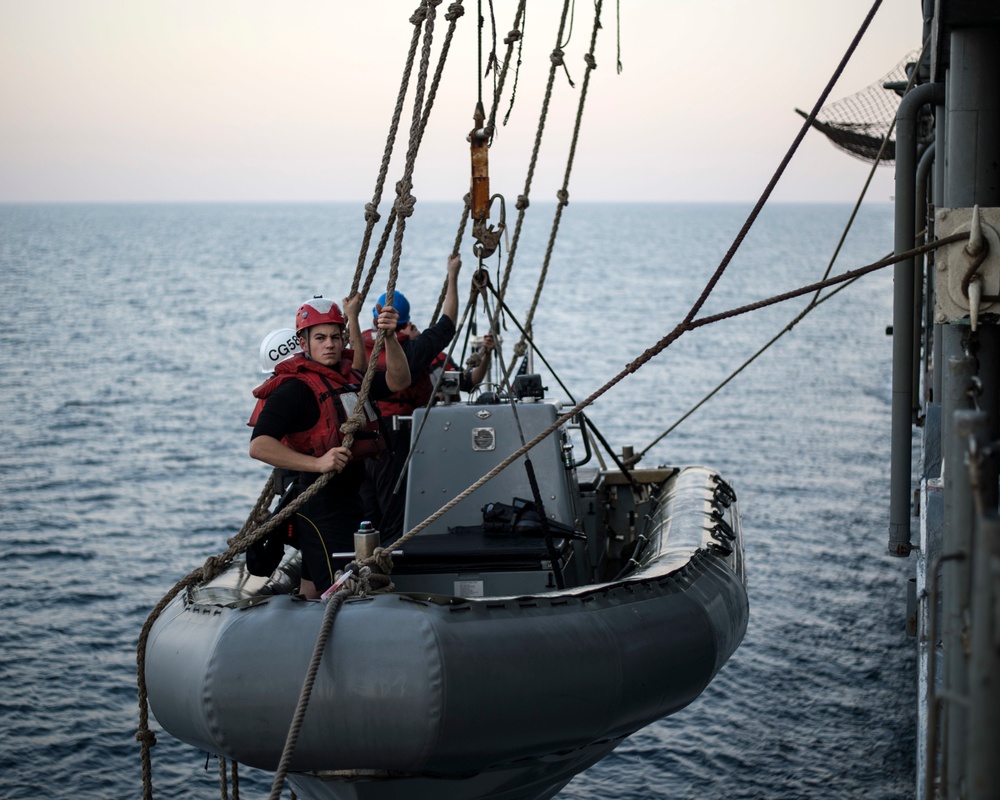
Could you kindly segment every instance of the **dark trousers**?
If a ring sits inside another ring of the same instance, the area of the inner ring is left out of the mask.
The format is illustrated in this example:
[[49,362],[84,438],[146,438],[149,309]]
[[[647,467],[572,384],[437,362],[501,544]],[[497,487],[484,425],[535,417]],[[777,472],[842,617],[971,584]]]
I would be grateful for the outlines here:
[[403,532],[406,480],[401,483],[398,492],[392,493],[409,453],[410,431],[407,427],[399,430],[389,430],[386,435],[388,447],[379,459],[366,459],[365,464],[365,477],[361,489],[361,498],[364,510],[364,519],[371,522],[380,533],[380,540],[384,546],[399,538]]

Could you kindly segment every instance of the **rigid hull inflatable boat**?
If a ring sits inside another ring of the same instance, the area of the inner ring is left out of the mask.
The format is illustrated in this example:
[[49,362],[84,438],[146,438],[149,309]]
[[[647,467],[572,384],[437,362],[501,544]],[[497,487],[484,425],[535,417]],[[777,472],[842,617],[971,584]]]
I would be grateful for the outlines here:
[[[624,737],[694,701],[738,646],[746,630],[748,612],[740,520],[734,492],[715,472],[703,467],[609,470],[573,464],[571,430],[559,427],[529,453],[541,488],[549,536],[539,533],[537,513],[496,523],[496,507],[518,509],[533,495],[520,458],[393,553],[392,591],[344,601],[326,645],[289,766],[288,781],[305,798],[549,798],[579,772],[611,751]],[[277,769],[327,605],[291,594],[298,581],[298,552],[291,548],[269,579],[250,576],[241,557],[215,579],[178,595],[153,624],[146,649],[145,674],[151,711],[167,732],[201,749],[263,770]],[[545,431],[559,416],[553,402],[521,402],[510,405],[444,405],[414,415],[413,428],[423,430],[412,451],[406,498],[406,530],[517,449],[520,439]]]

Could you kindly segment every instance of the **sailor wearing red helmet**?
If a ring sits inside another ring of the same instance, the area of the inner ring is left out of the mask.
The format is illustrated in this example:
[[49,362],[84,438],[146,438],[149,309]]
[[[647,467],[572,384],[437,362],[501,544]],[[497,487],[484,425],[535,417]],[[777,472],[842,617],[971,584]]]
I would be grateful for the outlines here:
[[[308,598],[316,598],[332,584],[336,566],[329,557],[334,553],[353,551],[353,535],[363,518],[359,490],[364,474],[362,458],[378,454],[384,446],[378,434],[378,416],[370,406],[365,413],[366,428],[358,431],[352,451],[341,445],[340,426],[356,407],[365,359],[362,347],[358,355],[345,347],[345,317],[336,303],[319,296],[304,302],[297,312],[295,326],[302,352],[275,365],[275,374],[253,392],[259,401],[250,422],[253,427],[249,455],[272,466],[298,473],[297,495],[323,473],[337,472],[320,493],[299,508],[293,522],[294,536],[302,553],[303,570],[300,592]],[[399,314],[389,306],[379,308],[377,327],[388,332],[385,339],[386,369],[375,373],[368,397],[374,402],[410,385],[410,376],[406,358],[394,334]],[[360,340],[359,295],[344,301],[352,334]]]

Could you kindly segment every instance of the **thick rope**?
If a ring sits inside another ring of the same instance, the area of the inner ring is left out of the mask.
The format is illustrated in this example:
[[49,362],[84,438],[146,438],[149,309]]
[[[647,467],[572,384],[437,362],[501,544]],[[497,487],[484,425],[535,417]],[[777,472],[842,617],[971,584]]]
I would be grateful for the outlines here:
[[380,218],[377,208],[380,202],[393,152],[406,94],[418,45],[420,40],[423,4],[419,7],[410,19],[414,29],[393,114],[372,200],[365,208],[366,226],[356,268],[355,276],[351,288],[351,294],[356,293],[364,265],[373,230]]
[[518,215],[512,240],[507,255],[507,261],[500,287],[500,295],[504,298],[519,241],[525,213],[529,205],[529,196],[548,113],[557,68],[562,62],[562,52],[558,47],[562,41],[570,0],[564,0],[561,18],[556,40],[556,47],[550,59],[550,69],[532,152],[527,173],[523,192],[518,198],[516,204]]
[[[386,292],[386,305],[392,306],[395,284],[397,279],[406,219],[411,215],[415,201],[411,193],[413,171],[419,146],[433,100],[434,86],[424,109],[424,98],[433,37],[435,10],[442,0],[425,0],[423,7],[426,15],[425,31],[414,101],[410,138],[403,178],[397,184],[397,198],[394,208],[397,219],[393,252]],[[270,800],[278,800],[305,715],[315,678],[336,614],[349,592],[341,589],[329,601],[310,665],[300,696],[299,702],[288,733],[284,750],[272,788]],[[375,366],[385,337],[385,331],[380,328],[359,394],[359,401],[350,422],[357,417],[360,421],[376,370]],[[353,432],[348,432],[344,439],[344,445],[349,447],[353,441]],[[372,575],[367,562],[362,565],[367,575]],[[453,14],[452,27],[461,14]],[[443,53],[438,67],[442,66],[447,53]]]
[[335,618],[349,592],[341,590],[337,592],[328,600],[317,639],[295,711],[289,732],[272,786],[269,800],[279,800],[284,783],[298,738],[324,651],[332,629]]
[[[532,329],[533,320],[547,276],[563,211],[569,200],[569,183],[579,138],[585,104],[591,75],[596,66],[596,61],[594,55],[598,31],[601,27],[600,20],[603,0],[596,0],[595,11],[589,50],[584,58],[587,66],[578,104],[574,128],[562,186],[557,193],[558,201],[542,266],[531,305],[524,322],[524,327],[528,330]],[[521,340],[515,347],[515,352],[523,351],[525,347],[525,339],[523,335]],[[512,359],[508,369],[513,369],[517,359]]]
[[[431,113],[448,56],[458,20],[464,15],[464,8],[459,0],[450,6],[445,18],[449,24],[439,56],[437,67],[420,116],[420,122],[411,132],[411,148],[414,152],[418,151]],[[394,231],[399,215],[396,205],[394,205],[382,234],[375,254],[361,290],[362,297],[367,297],[375,277],[390,236]],[[430,37],[433,31],[432,16],[428,15],[429,29],[425,37],[424,51],[429,57]],[[360,277],[360,271],[355,277],[355,291]],[[418,87],[419,96],[423,96],[423,89]],[[420,106],[415,103],[414,116]],[[442,0],[432,0],[437,4]],[[359,261],[359,271],[362,265]],[[424,71],[423,78],[427,77]]]
[[[148,696],[145,681],[145,653],[150,630],[164,609],[182,589],[212,580],[240,553],[255,542],[263,539],[291,517],[301,506],[322,490],[335,473],[321,474],[310,487],[279,512],[266,521],[254,526],[251,519],[258,517],[268,495],[273,489],[273,472],[270,489],[266,486],[245,525],[221,555],[207,559],[204,565],[194,570],[167,592],[148,617],[141,631],[137,648],[137,678],[140,710],[139,728],[135,736],[141,745],[144,799],[151,800],[152,790],[150,750],[155,743],[155,736],[149,729]],[[374,372],[371,362],[364,378],[355,414],[344,424],[344,446],[351,448],[354,434],[359,429]],[[422,98],[433,30],[433,10],[442,0],[424,0],[421,7],[428,19],[418,87],[418,97]],[[393,210],[397,213],[412,213],[412,198],[407,199],[401,191]],[[403,177],[407,184],[412,174],[416,151],[412,136],[407,161],[407,174]],[[387,292],[391,296],[398,271],[399,253],[395,252]],[[384,332],[379,331],[372,361],[376,361],[384,338]],[[418,99],[414,114],[417,119],[422,99]],[[397,252],[401,247],[401,236],[397,230]]]

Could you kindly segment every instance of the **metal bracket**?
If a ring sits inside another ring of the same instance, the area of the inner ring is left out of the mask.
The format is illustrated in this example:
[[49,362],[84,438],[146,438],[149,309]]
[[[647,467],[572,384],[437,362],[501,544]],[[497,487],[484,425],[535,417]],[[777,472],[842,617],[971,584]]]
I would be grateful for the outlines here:
[[1000,313],[1000,208],[976,208],[938,209],[936,216],[936,234],[941,238],[958,233],[970,233],[969,242],[956,242],[938,249],[936,256],[935,293],[935,322],[940,324],[962,322],[968,319],[974,331],[982,313]]

